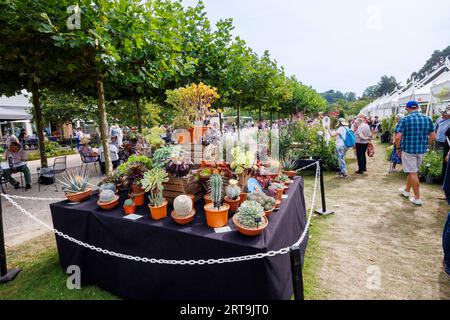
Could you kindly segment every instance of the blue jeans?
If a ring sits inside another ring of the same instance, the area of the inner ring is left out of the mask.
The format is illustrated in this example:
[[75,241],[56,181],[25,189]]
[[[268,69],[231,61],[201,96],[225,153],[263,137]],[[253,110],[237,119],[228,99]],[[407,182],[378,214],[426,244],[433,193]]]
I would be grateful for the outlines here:
[[342,174],[347,174],[347,168],[345,160],[346,154],[346,153],[348,150],[348,148],[344,146],[339,146],[341,147],[336,147],[336,153],[338,158],[339,166],[340,170]]
[[444,259],[444,263],[446,267],[446,271],[450,276],[450,213],[449,213],[447,221],[444,228],[443,239]]

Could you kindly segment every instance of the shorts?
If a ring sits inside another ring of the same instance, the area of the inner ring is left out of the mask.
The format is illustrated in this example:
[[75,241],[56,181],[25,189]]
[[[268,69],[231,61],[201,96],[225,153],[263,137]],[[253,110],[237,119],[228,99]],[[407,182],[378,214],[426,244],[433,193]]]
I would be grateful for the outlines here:
[[404,152],[402,152],[402,160],[403,168],[405,173],[418,173],[421,165],[424,159],[425,154],[411,154]]

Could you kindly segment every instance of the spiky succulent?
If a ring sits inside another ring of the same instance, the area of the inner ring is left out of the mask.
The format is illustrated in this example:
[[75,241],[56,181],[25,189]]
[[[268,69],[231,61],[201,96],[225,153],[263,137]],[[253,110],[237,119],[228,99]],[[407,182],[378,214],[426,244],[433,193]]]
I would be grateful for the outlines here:
[[62,186],[64,193],[78,193],[86,191],[89,187],[88,180],[88,175],[87,170],[81,170],[77,171],[71,170],[73,171],[67,171],[62,175],[63,181],[58,179],[57,180]]
[[249,201],[254,201],[260,204],[264,209],[264,211],[269,211],[274,209],[276,201],[274,198],[267,195],[261,192],[256,192],[249,195],[248,198]]
[[149,198],[151,206],[155,207],[159,207],[164,203],[163,196],[163,189],[164,191],[163,183],[168,182],[168,175],[163,169],[155,168],[145,173],[143,179],[141,180],[141,184],[145,191],[150,193]]
[[284,183],[286,183],[290,182],[290,178],[286,175],[285,174],[281,174],[274,180],[277,182]]
[[114,201],[116,197],[114,192],[111,190],[105,190],[100,193],[99,202],[102,203],[108,203]]
[[238,181],[236,180],[230,180],[230,184],[226,187],[226,196],[229,200],[233,200],[233,201],[238,199],[240,195],[241,191],[240,187],[236,184],[238,184]]
[[251,229],[256,229],[261,226],[264,221],[264,209],[258,202],[254,201],[246,201],[240,206],[237,219],[240,225],[246,228]]
[[285,159],[282,164],[283,170],[288,171],[294,171],[296,167],[297,164],[295,160],[289,159]]
[[222,203],[223,195],[223,181],[222,177],[218,174],[213,174],[210,179],[211,193],[211,197],[213,201],[214,205],[214,207],[219,209],[222,206],[223,202]]
[[134,203],[132,199],[128,199],[124,202],[124,206],[127,207],[131,207],[135,204]]
[[115,184],[111,183],[104,183],[106,184],[102,184],[99,189],[101,191],[99,192],[106,190],[110,190],[114,192],[116,192],[117,189],[116,188]]

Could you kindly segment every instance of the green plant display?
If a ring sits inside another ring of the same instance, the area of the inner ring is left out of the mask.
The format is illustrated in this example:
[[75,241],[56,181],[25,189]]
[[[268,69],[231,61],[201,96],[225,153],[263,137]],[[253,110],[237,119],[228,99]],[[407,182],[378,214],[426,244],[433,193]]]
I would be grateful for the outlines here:
[[248,201],[254,201],[260,204],[264,209],[264,211],[269,211],[274,209],[276,202],[274,198],[267,195],[262,192],[257,192],[250,194],[248,197]]
[[102,203],[109,203],[115,200],[116,197],[114,192],[111,190],[104,190],[100,193],[99,202]]
[[239,224],[246,228],[251,229],[257,229],[263,221],[264,213],[264,208],[258,202],[254,201],[247,201],[242,204],[243,205],[239,208],[238,219]]
[[86,170],[82,171],[65,171],[62,177],[63,180],[56,179],[63,187],[63,191],[66,193],[78,193],[83,192],[89,189],[88,178],[88,174]]
[[145,173],[143,178],[141,181],[142,188],[144,188],[145,192],[149,192],[149,197],[150,203],[152,207],[158,207],[162,206],[164,201],[163,198],[163,191],[164,189],[163,184],[169,181],[168,175],[163,169],[155,168]]
[[132,199],[127,199],[124,203],[124,207],[131,207],[135,205]]
[[420,169],[419,173],[423,176],[432,178],[436,179],[440,179],[442,176],[442,169],[443,153],[440,151],[430,151],[430,152],[426,154],[423,162],[420,168]]
[[152,150],[156,150],[162,148],[160,147],[164,146],[165,142],[161,137],[165,132],[164,128],[158,127],[154,127],[150,129],[144,129],[144,130],[143,134],[146,141],[152,146]]

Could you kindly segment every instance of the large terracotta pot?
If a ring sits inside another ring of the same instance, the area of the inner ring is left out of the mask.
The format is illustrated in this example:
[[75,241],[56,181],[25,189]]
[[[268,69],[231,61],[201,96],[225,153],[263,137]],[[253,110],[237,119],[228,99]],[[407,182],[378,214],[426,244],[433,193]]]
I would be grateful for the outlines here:
[[129,196],[133,201],[137,207],[142,206],[144,205],[145,199],[145,192],[141,191],[143,192],[136,193],[134,194],[130,194]]
[[164,199],[163,205],[159,207],[151,207],[149,204],[149,207],[152,219],[153,219],[157,221],[164,219],[166,216],[167,218],[167,208],[168,202],[165,200]]
[[132,205],[134,206],[123,206],[124,212],[126,215],[133,214],[136,212],[136,205]]
[[239,196],[236,200],[230,200],[226,197],[225,196],[224,202],[229,205],[230,209],[229,210],[230,213],[233,213],[237,212],[241,202],[241,200]]
[[90,188],[86,190],[87,191],[76,193],[66,193],[65,195],[69,201],[74,202],[81,202],[87,200],[92,194],[92,189]]
[[193,221],[194,217],[196,213],[195,209],[193,209],[190,215],[186,217],[179,217],[175,216],[175,211],[172,211],[171,215],[175,222],[180,225],[186,225]]
[[233,222],[237,228],[238,232],[246,236],[254,237],[259,235],[267,228],[268,224],[268,218],[265,216],[263,216],[263,222],[259,228],[257,229],[248,229],[244,227],[239,224],[238,219],[239,214],[237,214],[233,216]]
[[197,144],[201,142],[201,138],[202,139],[209,128],[208,126],[194,126],[194,127],[189,129],[189,130],[191,137],[191,142]]
[[99,200],[96,204],[104,210],[111,210],[115,208],[119,203],[120,196],[115,196],[115,199],[113,201],[106,203],[99,202],[101,201]]
[[208,227],[213,228],[220,228],[226,226],[228,223],[228,214],[230,207],[228,204],[223,204],[221,208],[219,209],[215,208],[213,203],[207,205],[206,204],[204,208]]
[[292,178],[296,176],[297,175],[296,171],[282,171],[282,173],[286,175],[290,178]]

